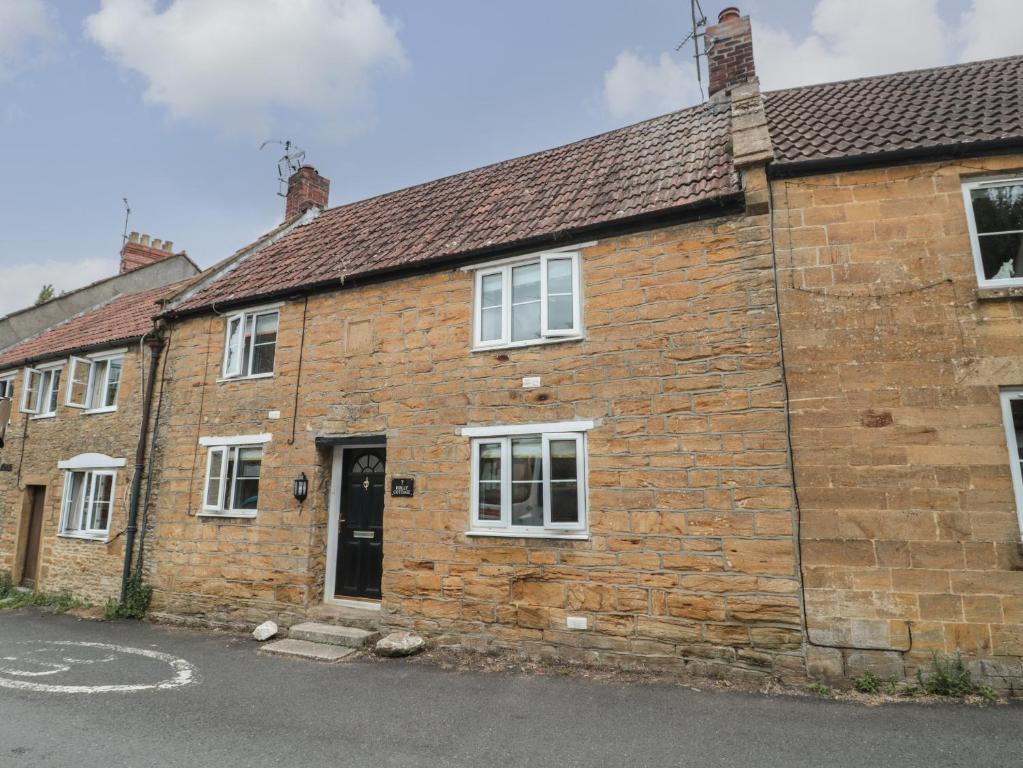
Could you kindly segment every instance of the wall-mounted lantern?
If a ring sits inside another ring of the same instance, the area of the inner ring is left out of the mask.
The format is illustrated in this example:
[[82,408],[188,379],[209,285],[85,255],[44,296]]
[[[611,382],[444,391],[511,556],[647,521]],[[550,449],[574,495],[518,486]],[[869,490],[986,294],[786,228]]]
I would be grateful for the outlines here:
[[294,481],[294,486],[293,490],[294,496],[299,503],[302,503],[307,498],[308,492],[308,479],[303,471]]

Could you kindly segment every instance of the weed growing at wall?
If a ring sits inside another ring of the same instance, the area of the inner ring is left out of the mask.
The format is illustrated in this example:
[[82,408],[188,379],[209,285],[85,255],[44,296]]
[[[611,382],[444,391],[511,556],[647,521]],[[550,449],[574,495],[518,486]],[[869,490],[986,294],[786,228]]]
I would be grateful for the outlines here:
[[996,700],[997,696],[991,687],[974,681],[960,654],[954,656],[941,658],[936,653],[932,657],[932,671],[927,677],[918,669],[917,676],[920,687],[924,692],[933,695],[963,698],[971,696],[978,696],[988,701]]
[[0,610],[21,608],[31,606],[39,607],[54,613],[64,613],[74,608],[81,607],[83,602],[74,597],[70,592],[65,590],[55,594],[43,592],[22,591],[14,585],[8,573],[0,573]]
[[143,619],[150,605],[153,591],[151,585],[143,584],[139,578],[134,578],[129,581],[124,601],[119,602],[113,598],[109,599],[104,608],[104,618],[110,620],[118,618]]

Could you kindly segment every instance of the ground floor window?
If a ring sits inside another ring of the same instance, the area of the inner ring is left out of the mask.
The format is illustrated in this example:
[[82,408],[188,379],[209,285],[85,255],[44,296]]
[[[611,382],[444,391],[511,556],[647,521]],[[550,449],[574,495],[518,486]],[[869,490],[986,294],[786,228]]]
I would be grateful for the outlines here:
[[537,429],[513,434],[485,434],[472,439],[472,499],[471,528],[478,532],[542,535],[584,531],[586,527],[585,432]]
[[1010,469],[1014,486],[1017,511],[1021,528],[1023,531],[1023,388],[1002,389],[1001,397],[1003,416],[1009,451]]
[[259,486],[263,450],[261,445],[210,445],[207,451],[207,467],[202,510],[202,514],[238,517],[255,517],[258,508]]
[[116,472],[103,470],[66,471],[65,476],[60,533],[66,535],[88,538],[106,538],[110,527]]

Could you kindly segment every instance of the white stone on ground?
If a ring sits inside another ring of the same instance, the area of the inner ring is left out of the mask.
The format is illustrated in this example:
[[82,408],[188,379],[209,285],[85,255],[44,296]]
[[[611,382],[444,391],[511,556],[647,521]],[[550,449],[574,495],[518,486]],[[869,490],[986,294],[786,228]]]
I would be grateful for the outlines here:
[[376,643],[375,652],[378,656],[393,657],[399,657],[413,655],[423,650],[425,646],[425,640],[416,633],[407,631],[398,631],[389,634],[382,638]]
[[272,621],[266,621],[255,628],[252,634],[254,639],[261,642],[270,639],[278,633],[279,629],[278,625]]

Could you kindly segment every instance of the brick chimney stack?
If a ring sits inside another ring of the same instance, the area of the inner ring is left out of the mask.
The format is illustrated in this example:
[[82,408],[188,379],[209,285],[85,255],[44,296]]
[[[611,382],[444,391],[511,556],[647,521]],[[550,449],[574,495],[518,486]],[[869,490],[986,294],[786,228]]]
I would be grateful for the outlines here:
[[721,11],[716,25],[707,28],[705,35],[705,46],[708,63],[709,77],[709,95],[712,99],[719,93],[726,92],[734,86],[754,82],[758,82],[755,69],[751,26],[749,16],[741,16],[737,7],[728,7]]
[[296,214],[304,212],[311,207],[326,208],[328,202],[330,182],[319,174],[313,166],[303,165],[289,177],[287,190],[285,219],[289,219]]
[[174,255],[172,241],[162,241],[158,239],[151,239],[147,233],[141,235],[137,232],[131,232],[121,251],[120,274],[166,259]]

